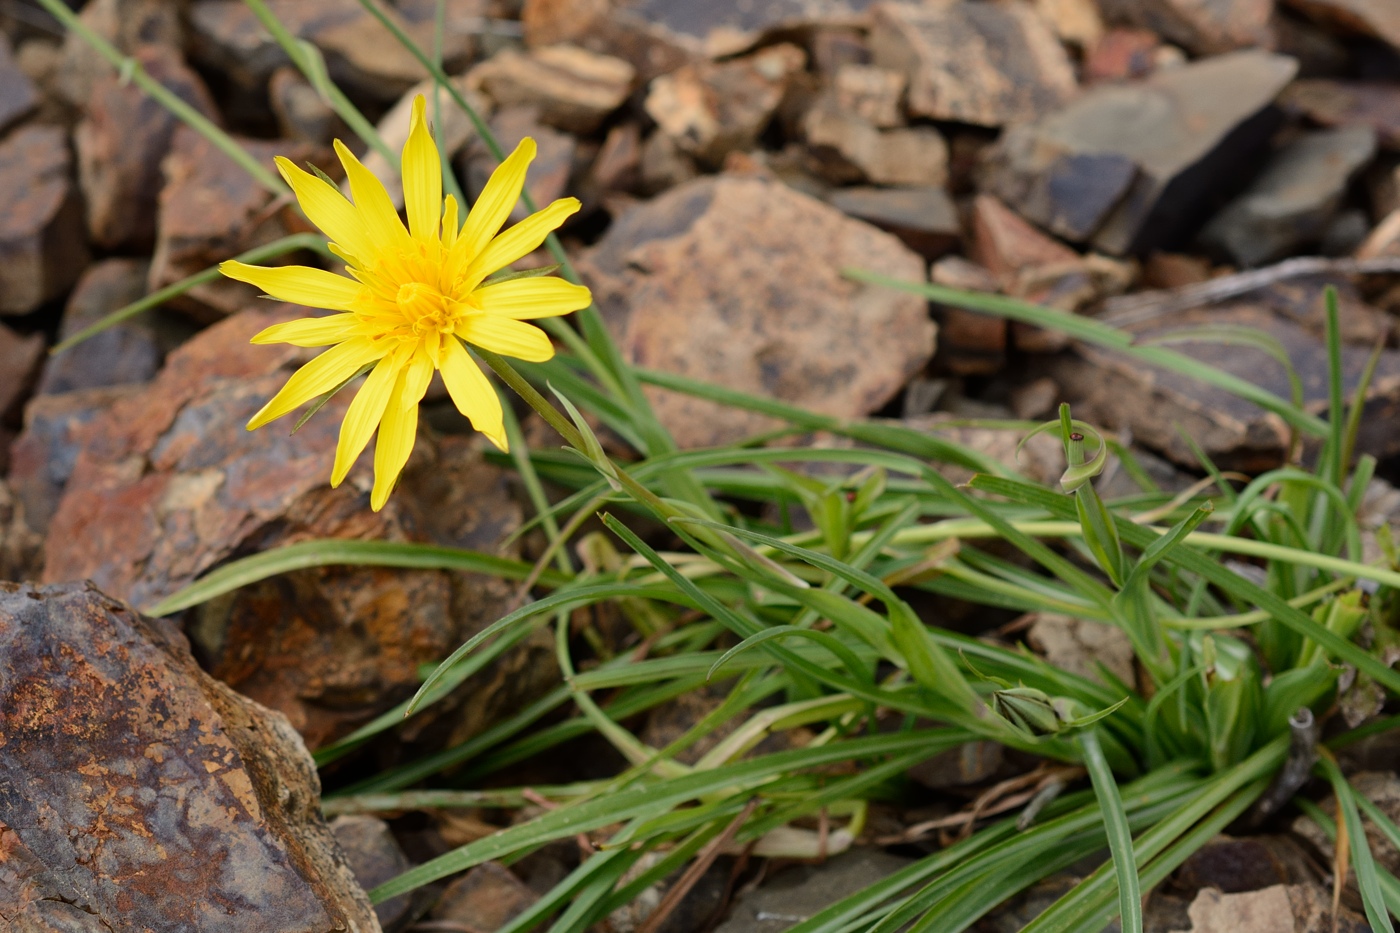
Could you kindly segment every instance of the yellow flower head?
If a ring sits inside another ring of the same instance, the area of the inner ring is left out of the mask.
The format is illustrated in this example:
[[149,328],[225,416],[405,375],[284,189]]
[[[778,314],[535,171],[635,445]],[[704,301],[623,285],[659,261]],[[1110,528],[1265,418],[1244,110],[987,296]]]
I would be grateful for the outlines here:
[[383,507],[411,452],[416,435],[419,404],[436,368],[458,410],[500,449],[507,449],[501,404],[487,378],[464,347],[464,342],[504,355],[535,362],[551,359],[554,350],[546,334],[525,320],[561,315],[589,306],[589,290],[552,276],[529,277],[484,284],[487,277],[529,254],[580,205],[575,198],[560,199],[503,232],[499,232],[520,195],[536,146],[528,138],[499,166],[460,227],[456,199],[442,196],[441,159],[424,117],[425,99],[418,95],[413,104],[410,133],[402,154],[402,175],[408,225],[405,229],[384,187],[338,139],[334,145],[348,177],[353,204],[332,185],[279,157],[276,164],[308,217],[331,240],[330,249],[345,262],[351,278],[303,266],[264,268],[229,260],[219,267],[224,275],[253,284],[274,298],[340,313],[277,324],[257,334],[251,342],[332,347],[302,367],[247,425],[251,431],[334,389],[368,367],[368,376],[350,405],[341,428],[331,480],[338,487],[378,427],[371,506],[376,511]]

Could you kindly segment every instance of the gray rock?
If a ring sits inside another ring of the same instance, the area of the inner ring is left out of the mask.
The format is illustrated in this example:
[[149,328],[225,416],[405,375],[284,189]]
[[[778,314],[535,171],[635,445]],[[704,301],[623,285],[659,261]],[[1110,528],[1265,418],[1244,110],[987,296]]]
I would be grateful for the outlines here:
[[5,128],[34,109],[39,104],[39,94],[32,81],[18,65],[12,53],[8,38],[0,35],[0,131]]
[[1010,128],[989,159],[986,186],[1027,218],[1067,238],[1117,255],[1167,248],[1189,235],[1203,219],[1213,197],[1234,185],[1249,156],[1266,143],[1279,118],[1268,106],[1293,76],[1297,65],[1292,59],[1260,51],[1240,51],[1157,72],[1141,82],[1096,86],[1073,102],[1029,125]]
[[828,200],[830,204],[848,215],[868,222],[896,235],[907,245],[928,259],[938,258],[955,246],[961,234],[957,208],[943,187],[923,186],[907,188],[852,187],[833,191]]
[[1310,120],[1324,126],[1370,125],[1378,132],[1380,145],[1392,150],[1400,150],[1400,85],[1380,82],[1351,82],[1320,78],[1297,80],[1281,95],[1280,104],[1287,110],[1304,115]]
[[833,903],[882,880],[910,864],[912,860],[887,854],[880,850],[855,848],[833,858],[820,865],[800,865],[789,867],[755,890],[741,895],[731,910],[729,917],[715,933],[781,933]]
[[23,401],[33,387],[35,375],[44,356],[45,346],[44,336],[38,333],[22,335],[0,323],[0,421],[17,424]]
[[[412,865],[400,847],[385,821],[370,815],[357,814],[339,816],[330,823],[330,829],[345,854],[346,861],[356,881],[366,890],[370,890],[408,870]],[[416,898],[411,891],[375,905],[374,911],[385,933],[396,933],[412,922]]]
[[1208,55],[1246,47],[1273,47],[1270,22],[1274,12],[1274,0],[1100,0],[1105,16],[1117,22],[1143,27],[1199,55]]
[[1242,266],[1258,266],[1281,258],[1307,244],[1317,245],[1341,203],[1352,177],[1373,159],[1376,149],[1376,132],[1369,126],[1353,126],[1304,134],[1275,153],[1249,188],[1228,204],[1203,230],[1200,238],[1208,246],[1225,254]]

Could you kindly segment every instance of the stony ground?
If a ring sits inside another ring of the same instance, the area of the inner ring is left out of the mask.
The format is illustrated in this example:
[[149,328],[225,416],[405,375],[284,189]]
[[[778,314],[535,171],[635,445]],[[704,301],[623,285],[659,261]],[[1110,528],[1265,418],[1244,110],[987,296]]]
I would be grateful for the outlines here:
[[[1043,331],[847,280],[846,267],[1016,296],[1153,335],[1203,323],[1245,325],[1273,335],[1293,357],[1312,405],[1326,398],[1322,289],[1340,290],[1349,380],[1382,345],[1360,441],[1393,480],[1400,459],[1400,3],[1383,0],[447,0],[445,66],[507,147],[530,135],[540,144],[529,187],[538,202],[573,193],[585,206],[563,234],[629,359],[840,416],[883,415],[938,429],[950,417],[1043,419],[1061,400],[1135,444],[1165,483],[1188,483],[1197,464],[1180,426],[1222,467],[1256,472],[1279,463],[1290,438],[1282,421],[1230,395]],[[314,537],[414,540],[497,551],[525,514],[508,474],[488,464],[437,388],[408,474],[384,512],[369,512],[367,464],[337,491],[326,485],[343,397],[294,437],[241,427],[305,351],[247,345],[251,333],[296,313],[228,280],[213,281],[56,357],[47,348],[128,302],[306,225],[203,137],[178,122],[27,0],[10,0],[0,10],[0,576],[0,592],[0,919],[24,929],[373,930],[375,922],[351,873],[367,888],[468,837],[477,825],[340,818],[333,843],[316,816],[316,778],[287,723],[312,750],[344,735],[405,696],[429,664],[507,610],[514,593],[500,581],[449,572],[337,568],[304,571],[246,588],[173,624],[142,619],[108,597],[146,608],[228,559]],[[238,0],[89,0],[82,20],[268,164],[276,153],[336,171],[329,141],[351,134]],[[1330,922],[1326,841],[1307,823],[1295,832],[1217,841],[1185,865],[1149,906],[1153,930],[1306,931]],[[860,848],[827,864],[700,883],[665,931],[771,932],[905,863],[918,815],[901,815],[870,837],[905,848]],[[323,53],[331,76],[398,147],[422,70],[354,0],[269,0],[274,13]],[[570,857],[546,851],[511,868],[485,864],[446,887],[378,907],[384,928],[489,933],[549,889]],[[399,736],[422,747],[475,733],[554,682],[528,646],[493,666],[459,701],[451,732]],[[728,443],[769,427],[764,419],[661,393],[655,407],[683,447]],[[1033,646],[1071,669],[1093,656],[1133,677],[1123,644],[1073,619],[1027,619]],[[914,777],[956,803],[1020,768],[989,749],[930,764]],[[1187,352],[1286,396],[1286,373],[1261,350],[1195,339]],[[439,127],[468,193],[479,190],[495,163],[450,102]],[[1381,747],[1357,756],[1378,803],[1400,813],[1394,757]],[[1073,881],[1062,875],[978,928],[1013,931]],[[397,0],[389,13],[430,47],[434,0]],[[200,818],[181,822],[141,789],[171,779]],[[163,895],[196,887],[206,896],[173,926],[157,915]],[[204,872],[201,852],[212,837],[238,852],[237,870]],[[89,872],[105,901],[80,910],[63,871]],[[1014,433],[961,429],[960,438],[1011,457]],[[1400,496],[1378,480],[1374,521],[1400,514]],[[135,870],[155,845],[175,861],[158,877]],[[613,930],[642,929],[644,918],[617,916]],[[59,658],[40,647],[55,636],[68,646]],[[1338,930],[1365,928],[1344,908]],[[1392,871],[1400,854],[1376,840]]]

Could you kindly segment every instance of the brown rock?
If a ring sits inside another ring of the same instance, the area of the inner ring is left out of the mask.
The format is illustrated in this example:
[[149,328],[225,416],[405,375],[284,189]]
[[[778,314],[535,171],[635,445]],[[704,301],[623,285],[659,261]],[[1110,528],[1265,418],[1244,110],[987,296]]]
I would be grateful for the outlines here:
[[282,136],[295,140],[322,146],[330,145],[340,124],[333,108],[297,68],[288,65],[277,68],[269,78],[268,87],[269,102]]
[[627,61],[569,45],[555,45],[523,52],[507,50],[474,67],[468,77],[468,86],[479,89],[501,107],[528,106],[538,108],[542,122],[568,132],[585,135],[597,130],[604,120],[626,100],[636,76],[635,70]]
[[1075,251],[1040,232],[991,195],[979,195],[973,202],[973,240],[972,258],[990,271],[1005,287],[1013,284],[1017,276],[1026,269],[1040,266],[1072,264],[1081,258]]
[[1363,933],[1371,928],[1362,917],[1343,907],[1333,912],[1330,896],[1319,885],[1276,885],[1259,890],[1225,895],[1215,888],[1204,888],[1187,909],[1193,927],[1181,933],[1309,933],[1320,930],[1332,930],[1338,933]]
[[89,587],[0,584],[0,644],[8,672],[0,690],[0,732],[6,739],[0,782],[11,790],[0,804],[0,913],[26,931],[142,930],[377,933],[380,925],[319,813],[319,783],[312,760],[284,718],[240,696],[200,671],[175,627],[147,619]]
[[23,507],[19,503],[4,480],[0,480],[0,580],[23,580],[35,578],[40,569],[43,541],[27,524]]
[[1120,27],[1109,30],[1087,53],[1083,69],[1083,77],[1086,84],[1108,81],[1120,81],[1144,77],[1155,69],[1156,55],[1161,46],[1161,41],[1158,35],[1150,30]]
[[[289,305],[243,312],[200,333],[173,354],[153,384],[120,401],[78,435],[76,465],[50,526],[44,576],[51,580],[87,578],[148,606],[232,557],[305,539],[339,537],[424,541],[494,551],[520,517],[499,471],[483,464],[460,437],[436,443],[425,433],[396,494],[379,514],[367,511],[370,465],[365,457],[340,489],[328,488],[329,468],[349,392],[337,396],[293,437],[284,426],[248,433],[243,424],[286,381],[288,367],[308,357],[294,347],[249,346],[248,339],[261,328],[296,313]],[[189,629],[212,674],[286,714],[313,747],[344,733],[416,689],[419,665],[435,662],[482,625],[498,617],[509,594],[501,581],[443,572],[336,566],[300,571],[253,585],[198,609]]]
[[1210,55],[1241,48],[1274,46],[1271,22],[1274,12],[1274,0],[1135,0],[1100,0],[1105,15],[1115,21],[1142,27],[1199,55]]
[[1190,855],[1172,876],[1171,885],[1181,890],[1197,891],[1210,886],[1225,894],[1259,890],[1277,885],[1315,883],[1319,880],[1310,856],[1292,835],[1263,835],[1238,838],[1220,835]]
[[433,919],[467,925],[484,933],[492,933],[531,907],[540,897],[499,862],[489,861],[475,867],[449,885],[432,911]]
[[1035,9],[1050,26],[1060,40],[1083,51],[1090,50],[1098,44],[1105,31],[1105,25],[1096,0],[1033,0]]
[[17,423],[23,402],[34,384],[34,379],[45,354],[45,338],[40,332],[22,336],[4,324],[0,324],[0,422]]
[[[501,146],[509,153],[526,137],[533,138],[537,147],[535,160],[530,165],[526,188],[538,207],[542,207],[565,195],[573,171],[578,145],[574,137],[539,123],[539,112],[535,107],[521,107],[504,108],[491,120],[491,127]],[[466,154],[465,182],[473,200],[481,192],[498,164],[478,139],[469,148]],[[517,221],[523,219],[529,211],[522,202],[516,204],[511,217]]]
[[1291,111],[1306,115],[1311,120],[1325,126],[1345,126],[1364,124],[1374,128],[1382,146],[1400,151],[1400,86],[1378,82],[1351,82],[1317,78],[1294,81],[1280,97],[1280,105]]
[[657,194],[696,178],[700,174],[695,160],[682,150],[674,138],[658,129],[643,142],[639,169],[641,191],[645,194]]
[[[134,55],[142,46],[156,44],[179,50],[184,42],[181,5],[164,0],[90,0],[82,6],[79,17],[86,26],[126,55]],[[69,31],[64,36],[61,61],[55,71],[52,89],[71,106],[80,108],[86,105],[98,76],[116,74],[116,69],[90,46],[77,32]]]
[[636,188],[640,178],[642,143],[640,130],[637,124],[629,122],[617,125],[610,130],[594,160],[589,178],[592,184],[603,191],[627,191]]
[[74,282],[89,259],[83,227],[81,200],[71,180],[71,157],[63,129],[53,126],[24,126],[12,133],[0,143],[0,315],[26,313],[65,291]]
[[[116,75],[104,75],[95,80],[84,118],[75,129],[74,142],[78,157],[78,178],[86,201],[88,231],[93,242],[104,248],[149,249],[155,238],[157,202],[162,183],[161,162],[169,151],[173,135],[180,121],[140,88]],[[177,49],[151,44],[138,50],[135,57],[140,66],[153,78],[208,118],[219,122],[214,103],[201,78],[185,65]]]
[[948,182],[949,149],[943,138],[935,129],[926,126],[880,130],[860,117],[839,108],[831,97],[825,97],[809,110],[802,127],[810,153],[810,165],[817,174],[835,183],[868,181],[876,184],[943,188]]
[[[358,814],[338,816],[330,824],[330,829],[345,855],[345,860],[357,883],[366,890],[371,890],[408,870],[412,865],[384,821],[374,816]],[[375,905],[374,912],[385,933],[395,933],[413,921],[415,896],[411,891]]]
[[1055,667],[1100,683],[1106,682],[1100,671],[1100,664],[1118,681],[1131,686],[1136,683],[1133,647],[1126,633],[1116,626],[1055,613],[1040,612],[1026,633],[1031,646]]
[[834,89],[837,107],[842,111],[852,114],[877,128],[886,129],[903,124],[902,103],[908,80],[903,73],[869,65],[845,64],[835,70]]
[[[1005,365],[1009,330],[1006,318],[951,306],[936,305],[936,310],[940,323],[938,361],[942,368],[955,375],[990,375],[1002,371]],[[991,292],[998,290],[998,280],[984,267],[955,254],[941,258],[931,266],[931,279],[934,283],[968,291]]]
[[14,59],[8,37],[0,36],[0,132],[34,109],[39,104],[39,94],[30,78]]
[[935,259],[952,249],[956,245],[961,233],[956,206],[943,187],[924,186],[907,188],[854,187],[835,190],[827,201],[847,215],[869,222],[896,235],[907,245],[928,259]]
[[[166,181],[160,195],[156,247],[151,265],[149,285],[152,291],[204,270],[242,252],[289,234],[288,210],[268,212],[275,196],[248,175],[246,171],[197,132],[183,125],[176,129],[169,154],[161,166]],[[253,300],[259,292],[251,286],[223,278],[198,286],[169,304],[206,322],[235,312]],[[272,169],[274,155],[282,155],[301,166],[310,160],[327,161],[323,152],[302,144],[238,139],[249,153]]]
[[802,69],[806,56],[798,47],[784,43],[764,49],[752,55],[718,64],[710,63],[688,66],[652,80],[645,102],[646,111],[679,148],[712,167],[720,165],[728,152],[750,150],[777,110],[792,75]]
[[1400,50],[1400,8],[1387,0],[1283,0],[1283,3],[1326,25],[1357,34],[1371,36],[1386,42]]
[[912,115],[995,127],[1012,122],[1029,121],[1065,103],[1076,92],[1074,74],[1062,45],[1031,7],[1020,0],[997,3],[970,3],[953,0],[935,0],[921,4],[889,2],[876,3],[870,42],[875,64],[905,73],[909,78],[908,109]]
[[992,777],[1000,768],[1004,759],[1002,746],[989,741],[975,741],[965,743],[938,754],[908,769],[905,774],[925,788],[940,790],[980,783]]
[[[1368,771],[1349,775],[1349,782],[1354,790],[1372,802],[1393,821],[1400,818],[1400,777],[1388,772]],[[1400,870],[1400,852],[1368,819],[1365,823],[1368,844],[1379,865],[1392,874]],[[1333,842],[1327,835],[1310,817],[1300,816],[1293,822],[1292,831],[1314,846],[1329,863],[1335,851]],[[1330,794],[1322,803],[1328,813],[1336,813],[1336,801]]]
[[[775,181],[723,176],[692,181],[619,218],[584,262],[587,278],[624,355],[640,366],[672,371],[736,389],[775,397],[833,415],[853,417],[879,409],[930,358],[936,333],[923,301],[915,296],[853,283],[839,276],[841,268],[856,267],[915,282],[923,277],[923,260],[890,236]],[[770,426],[770,419],[736,412],[672,393],[654,393],[658,412],[683,448],[728,443]]]

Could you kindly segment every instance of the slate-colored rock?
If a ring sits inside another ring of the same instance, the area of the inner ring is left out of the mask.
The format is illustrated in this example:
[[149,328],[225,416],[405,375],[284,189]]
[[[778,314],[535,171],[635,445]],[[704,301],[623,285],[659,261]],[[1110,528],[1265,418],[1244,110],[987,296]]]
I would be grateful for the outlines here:
[[1168,41],[1181,46],[1198,55],[1209,55],[1242,48],[1273,46],[1271,22],[1274,14],[1274,0],[1100,0],[1105,16],[1115,21],[1149,29]]
[[1030,5],[1020,0],[992,3],[935,0],[923,3],[882,2],[875,5],[870,42],[875,65],[905,73],[909,81],[907,107],[910,115],[993,127],[1030,120],[1065,103],[1076,91],[1074,73],[1062,45]]
[[[857,267],[904,280],[923,280],[923,260],[893,237],[777,182],[756,177],[721,176],[694,180],[620,217],[583,262],[584,274],[624,355],[639,366],[676,372],[733,389],[766,395],[832,415],[854,417],[880,409],[932,355],[935,331],[923,300],[911,295],[852,282],[839,275],[842,268]],[[659,390],[652,395],[659,415],[683,448],[728,443],[773,425],[770,419]]]
[[10,125],[33,110],[39,103],[39,93],[28,75],[20,68],[13,55],[8,37],[0,36],[0,131],[7,129]]
[[0,767],[0,911],[19,931],[89,933],[119,930],[287,933],[379,933],[374,913],[319,812],[319,782],[311,757],[285,718],[235,693],[198,669],[180,632],[80,584],[44,587],[0,582],[0,652],[6,659],[6,677],[0,681],[0,733],[6,740]]
[[287,138],[323,146],[328,145],[337,134],[339,119],[334,110],[315,87],[292,65],[276,68],[268,80],[268,98],[281,135]]
[[474,67],[467,78],[468,86],[481,91],[500,107],[527,106],[538,108],[542,122],[574,134],[590,134],[627,99],[636,76],[635,70],[627,61],[570,45],[557,45],[521,52],[508,49]]
[[0,423],[17,423],[23,401],[33,387],[35,378],[45,353],[46,343],[43,335],[39,333],[22,335],[0,322]]
[[[329,827],[345,856],[346,862],[358,884],[368,891],[407,871],[412,865],[385,822],[377,817],[363,814],[336,816]],[[415,892],[409,892],[374,905],[374,912],[385,933],[396,933],[412,922],[416,899]]]
[[1375,130],[1381,145],[1392,150],[1400,150],[1400,85],[1380,82],[1352,82],[1321,78],[1297,80],[1281,95],[1280,104],[1289,111],[1301,113],[1311,120],[1324,126],[1368,125]]
[[834,190],[827,201],[847,215],[863,220],[894,234],[914,250],[929,259],[937,258],[956,246],[961,234],[957,208],[943,187],[923,186],[906,188],[853,187]]
[[1229,53],[1159,72],[1138,83],[1094,86],[1075,101],[1029,125],[1010,128],[999,143],[986,176],[987,188],[1030,220],[1073,241],[1087,242],[1114,256],[1170,248],[1195,230],[1217,195],[1239,185],[1253,155],[1266,143],[1280,117],[1268,106],[1297,71],[1291,58],[1254,50]]
[[877,849],[856,848],[816,865],[794,865],[767,879],[763,885],[738,896],[727,920],[717,928],[716,933],[781,933],[832,903],[880,881],[910,864],[911,860],[888,854]]
[[1350,33],[1374,37],[1387,43],[1396,49],[1400,49],[1400,8],[1388,0],[1282,0],[1282,3],[1329,27],[1337,28]]
[[1245,267],[1263,265],[1319,243],[1342,202],[1353,176],[1371,162],[1376,150],[1376,133],[1369,126],[1353,126],[1307,133],[1290,142],[1272,156],[1251,185],[1214,217],[1200,233],[1203,242]]
[[[1078,345],[1077,356],[1055,362],[1052,373],[1074,405],[1076,416],[1111,430],[1128,429],[1136,441],[1189,469],[1200,466],[1182,437],[1192,438],[1220,468],[1255,473],[1280,465],[1290,437],[1284,420],[1228,393],[1187,377],[1151,367],[1114,351]],[[1218,324],[1255,328],[1277,339],[1291,358],[1303,383],[1307,408],[1317,414],[1325,411],[1327,364],[1324,345],[1313,332],[1261,306],[1237,304],[1166,316],[1134,332],[1143,338],[1157,337],[1175,330]],[[1383,458],[1400,452],[1400,441],[1389,427],[1400,414],[1400,352],[1384,349],[1364,405],[1357,450]],[[1173,348],[1199,361],[1259,385],[1282,398],[1289,398],[1290,387],[1282,366],[1262,350],[1201,338],[1174,344]],[[1352,393],[1372,350],[1366,346],[1343,346],[1343,363],[1345,392]]]
[[[465,436],[435,441],[426,427],[395,496],[379,514],[366,508],[372,470],[366,456],[338,490],[329,489],[329,472],[340,424],[351,395],[342,392],[293,436],[284,424],[249,433],[245,422],[285,382],[290,368],[312,355],[295,347],[249,345],[252,334],[298,311],[266,302],[203,331],[172,354],[153,383],[122,399],[77,433],[75,461],[62,498],[48,526],[45,580],[88,579],[138,605],[148,606],[231,558],[310,538],[338,537],[431,542],[495,552],[520,517],[501,472],[481,462]],[[210,672],[241,692],[286,714],[313,748],[343,734],[417,689],[419,665],[433,663],[503,611],[511,587],[493,578],[443,572],[335,566],[305,570],[260,582],[198,609],[190,623],[191,636]],[[499,703],[517,702],[534,681],[527,675],[500,689]]]
[[88,261],[81,200],[72,179],[72,160],[65,132],[61,127],[32,125],[19,128],[0,141],[0,315],[26,313],[65,291],[76,279]]

